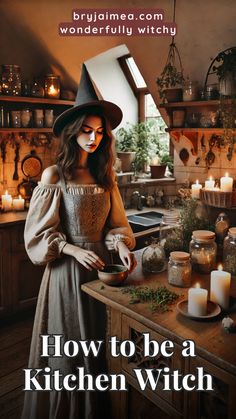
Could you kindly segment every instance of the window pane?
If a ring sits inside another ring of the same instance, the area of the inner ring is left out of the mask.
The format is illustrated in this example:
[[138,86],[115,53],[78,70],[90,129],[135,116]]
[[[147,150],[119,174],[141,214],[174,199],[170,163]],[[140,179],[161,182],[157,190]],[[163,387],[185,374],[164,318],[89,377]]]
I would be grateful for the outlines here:
[[147,87],[147,86],[136,64],[133,58],[131,57],[130,57],[126,59],[127,64],[131,73],[135,83],[138,89],[139,88],[143,88]]

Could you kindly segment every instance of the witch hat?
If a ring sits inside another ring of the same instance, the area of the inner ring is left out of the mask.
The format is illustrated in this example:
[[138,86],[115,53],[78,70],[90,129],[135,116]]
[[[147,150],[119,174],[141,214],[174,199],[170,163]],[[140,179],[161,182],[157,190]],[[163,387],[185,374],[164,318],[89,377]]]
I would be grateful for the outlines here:
[[81,78],[76,97],[74,106],[60,114],[56,119],[53,126],[53,132],[55,136],[59,136],[63,128],[70,122],[75,120],[77,116],[84,114],[93,112],[96,114],[96,111],[103,114],[109,121],[112,129],[116,128],[120,124],[123,115],[121,109],[115,104],[111,102],[99,99],[89,75],[85,64],[83,64]]

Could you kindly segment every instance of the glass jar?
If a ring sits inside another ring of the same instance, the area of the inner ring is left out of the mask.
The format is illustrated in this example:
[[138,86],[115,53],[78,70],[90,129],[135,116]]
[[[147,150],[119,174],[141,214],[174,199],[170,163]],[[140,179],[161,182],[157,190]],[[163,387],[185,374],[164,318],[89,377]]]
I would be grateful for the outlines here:
[[144,249],[142,256],[142,268],[145,273],[158,273],[164,271],[166,268],[167,263],[164,250],[160,244],[155,240],[153,240],[153,241],[149,246]]
[[17,65],[2,65],[2,75],[1,79],[2,85],[2,94],[4,95],[8,95],[17,96],[21,95],[21,71],[19,66]]
[[194,101],[198,99],[198,90],[197,83],[189,80],[188,79],[184,87],[183,88],[183,101]]
[[172,285],[180,287],[189,287],[191,284],[191,278],[192,268],[190,260],[190,254],[186,252],[171,252],[168,264],[168,282]]
[[230,272],[231,274],[236,276],[236,227],[233,227],[229,229],[228,234],[225,238],[224,240],[223,247],[223,257],[224,269],[226,272]]
[[183,234],[182,227],[180,221],[179,214],[174,211],[170,211],[165,214],[162,218],[160,225],[160,244],[164,249],[166,257],[168,258],[171,252],[181,250],[183,249]]
[[44,89],[40,81],[36,79],[35,79],[32,84],[31,89],[31,96],[34,97],[44,97],[45,94]]
[[45,96],[48,98],[60,99],[60,80],[59,76],[56,76],[52,74],[50,74],[46,76],[45,81]]
[[191,257],[192,267],[195,271],[206,274],[211,272],[215,268],[216,262],[217,246],[215,242],[215,233],[210,231],[202,230],[193,231],[192,238],[189,248],[190,253]]

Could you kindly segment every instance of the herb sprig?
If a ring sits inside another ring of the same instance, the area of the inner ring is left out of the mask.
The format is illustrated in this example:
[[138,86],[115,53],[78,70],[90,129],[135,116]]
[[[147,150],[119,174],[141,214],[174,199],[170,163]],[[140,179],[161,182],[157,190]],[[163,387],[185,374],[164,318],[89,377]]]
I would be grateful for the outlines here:
[[131,304],[135,304],[140,302],[144,303],[148,302],[150,303],[149,307],[152,312],[160,312],[162,313],[170,310],[169,306],[175,302],[179,297],[179,295],[171,291],[164,286],[161,286],[157,288],[142,287],[128,286],[130,287],[123,288],[122,291],[123,294],[129,294],[131,298],[129,302]]

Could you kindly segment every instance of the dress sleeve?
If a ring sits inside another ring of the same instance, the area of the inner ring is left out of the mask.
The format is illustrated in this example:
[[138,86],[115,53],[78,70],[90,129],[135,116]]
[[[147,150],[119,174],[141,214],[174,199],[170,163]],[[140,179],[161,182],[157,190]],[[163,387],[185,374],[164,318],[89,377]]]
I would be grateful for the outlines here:
[[117,243],[122,240],[131,251],[135,246],[135,240],[134,235],[126,217],[125,211],[122,199],[116,181],[110,194],[110,198],[111,206],[109,216],[106,224],[108,231],[105,237],[105,244],[109,250],[117,250]]
[[44,185],[39,182],[38,186],[34,189],[26,221],[24,234],[25,246],[28,256],[34,264],[43,265],[60,257],[63,247],[67,244],[65,235],[60,230],[60,220],[59,213],[61,192],[61,188],[56,185]]

